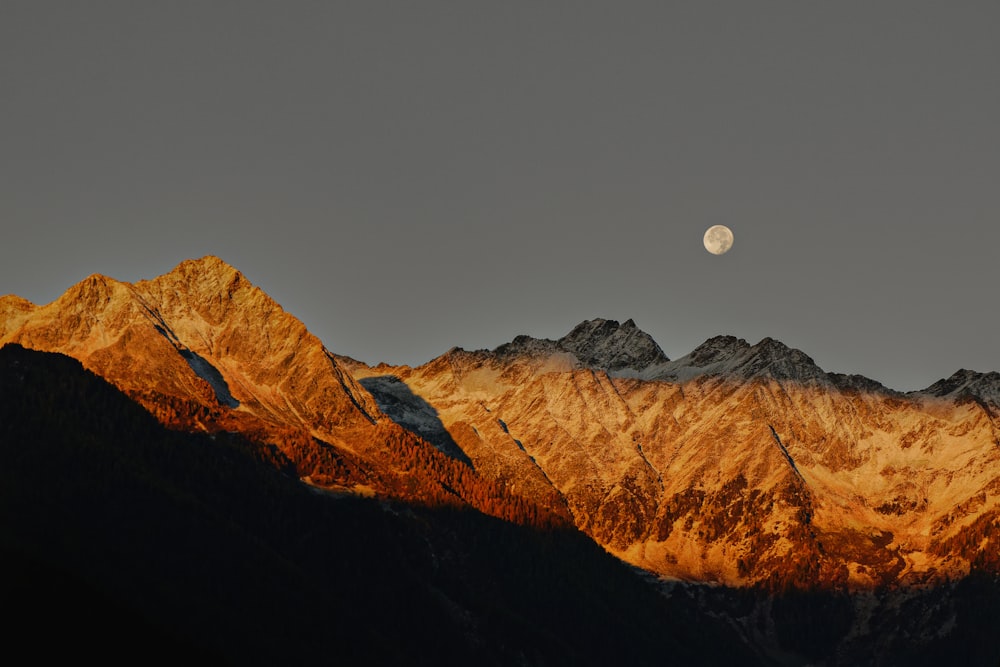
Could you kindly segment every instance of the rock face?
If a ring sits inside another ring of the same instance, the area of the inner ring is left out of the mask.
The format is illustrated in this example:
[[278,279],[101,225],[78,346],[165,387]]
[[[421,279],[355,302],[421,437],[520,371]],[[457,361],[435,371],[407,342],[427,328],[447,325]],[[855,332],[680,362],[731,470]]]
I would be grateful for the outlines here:
[[87,367],[115,383],[172,426],[213,430],[229,419],[239,421],[242,415],[252,416],[273,427],[305,428],[309,433],[331,439],[336,430],[374,424],[381,415],[369,396],[295,317],[291,316],[234,268],[211,256],[201,260],[184,262],[168,275],[130,285],[97,274],[81,281],[48,306],[25,308],[5,321],[4,342],[17,342],[34,349],[63,352],[82,361]]
[[[577,526],[624,560],[667,577],[774,588],[799,587],[869,588],[900,583],[919,584],[958,577],[1000,549],[1000,412],[997,408],[996,375],[963,372],[924,391],[904,396],[863,377],[826,374],[807,355],[768,338],[755,345],[730,336],[714,337],[681,359],[669,361],[658,351],[638,356],[629,344],[617,355],[613,343],[647,339],[644,333],[618,336],[617,322],[585,321],[557,343],[521,337],[492,351],[453,351],[419,368],[353,367],[366,386],[379,377],[404,383],[422,404],[432,406],[440,421],[477,468],[534,497],[554,489],[565,502]],[[607,362],[626,357],[640,362]]]
[[527,356],[550,357],[564,353],[573,363],[582,367],[610,371],[640,372],[650,367],[669,361],[655,341],[646,333],[640,330],[631,319],[620,325],[617,321],[598,318],[581,323],[565,336],[556,341],[534,338],[522,335],[515,338],[511,343],[500,346],[494,351],[496,356],[503,358],[515,358]]
[[587,320],[556,341],[521,336],[491,351],[453,350],[420,367],[367,366],[332,354],[295,319],[232,267],[213,257],[183,263],[165,276],[132,284],[92,275],[44,307],[14,297],[0,297],[0,342],[68,354],[119,387],[164,423],[179,430],[240,431],[290,461],[301,478],[319,487],[396,496],[428,503],[465,503],[505,519],[549,525],[570,521],[620,558],[665,577],[771,588],[860,588],[938,582],[981,568],[1000,573],[1000,374],[963,371],[920,392],[900,394],[864,377],[827,374],[806,355],[769,338],[753,345],[732,336],[715,337],[680,359],[668,360],[657,344],[631,321]]
[[548,513],[520,496],[502,504],[497,499],[504,493],[493,481],[478,476],[464,463],[439,452],[434,446],[386,417],[368,393],[314,335],[233,267],[212,256],[183,262],[168,274],[132,285],[98,275],[87,277],[49,305],[37,307],[13,296],[0,300],[0,343],[14,342],[35,350],[66,353],[117,386],[169,427],[192,431],[239,431],[286,457],[304,480],[320,487],[390,495],[432,503],[469,503],[494,515],[526,521],[545,520]]

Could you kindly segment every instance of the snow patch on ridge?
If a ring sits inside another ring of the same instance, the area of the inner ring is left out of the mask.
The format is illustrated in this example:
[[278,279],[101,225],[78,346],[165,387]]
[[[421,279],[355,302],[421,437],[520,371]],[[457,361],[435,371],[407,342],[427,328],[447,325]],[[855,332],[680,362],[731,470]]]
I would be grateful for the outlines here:
[[178,348],[179,352],[194,372],[211,386],[219,403],[234,410],[240,406],[240,402],[233,397],[223,376],[214,366],[201,356],[188,349]]
[[381,411],[394,422],[430,443],[443,453],[455,459],[471,465],[471,461],[454,440],[440,419],[437,411],[431,404],[415,393],[411,389],[403,380],[394,375],[364,377],[358,381],[372,396]]

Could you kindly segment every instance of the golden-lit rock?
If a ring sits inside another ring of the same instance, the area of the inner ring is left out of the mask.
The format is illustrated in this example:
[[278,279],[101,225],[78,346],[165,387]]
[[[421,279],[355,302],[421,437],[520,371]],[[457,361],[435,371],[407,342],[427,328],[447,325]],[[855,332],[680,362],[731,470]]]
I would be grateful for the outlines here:
[[[1000,550],[1000,408],[975,400],[954,400],[924,392],[902,395],[865,379],[823,373],[807,356],[768,338],[754,346],[732,337],[718,337],[675,363],[653,358],[637,368],[600,368],[548,342],[521,338],[492,352],[455,350],[419,368],[356,365],[353,372],[378,395],[375,377],[396,376],[433,410],[479,470],[488,470],[506,485],[536,494],[556,492],[565,499],[577,526],[622,559],[664,576],[741,585],[855,587],[924,582],[963,575],[984,550]],[[978,377],[955,382],[963,388],[984,382]]]
[[40,307],[13,296],[0,297],[0,341],[70,355],[123,390],[168,426],[187,430],[238,431],[257,443],[276,448],[306,482],[332,490],[385,495],[432,504],[466,504],[507,519],[547,526],[570,521],[616,556],[665,577],[779,588],[850,587],[920,584],[962,576],[972,567],[1000,569],[1000,374],[963,371],[920,392],[897,393],[865,378],[824,373],[807,355],[768,338],[755,345],[728,335],[711,339],[685,357],[672,361],[632,322],[586,321],[557,342],[521,336],[493,351],[453,349],[419,368],[367,365],[332,354],[298,321],[235,269],[216,257],[184,261],[168,274],[132,285],[94,274],[51,303]]

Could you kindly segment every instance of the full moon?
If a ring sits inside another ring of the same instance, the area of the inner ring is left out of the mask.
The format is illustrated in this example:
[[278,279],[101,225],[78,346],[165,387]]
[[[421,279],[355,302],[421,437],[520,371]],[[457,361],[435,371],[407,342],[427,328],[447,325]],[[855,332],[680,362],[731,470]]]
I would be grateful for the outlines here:
[[713,254],[718,255],[724,254],[732,247],[734,239],[732,231],[727,227],[723,225],[714,225],[707,230],[704,235],[703,242],[707,251]]

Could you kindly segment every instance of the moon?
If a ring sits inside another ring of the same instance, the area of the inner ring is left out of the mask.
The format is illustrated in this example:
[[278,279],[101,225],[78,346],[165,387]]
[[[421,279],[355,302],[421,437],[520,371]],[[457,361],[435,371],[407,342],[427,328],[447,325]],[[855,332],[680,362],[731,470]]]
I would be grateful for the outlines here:
[[718,255],[724,254],[732,247],[734,240],[734,236],[731,230],[727,227],[723,225],[714,225],[706,230],[703,240],[704,245],[707,251],[713,254]]

